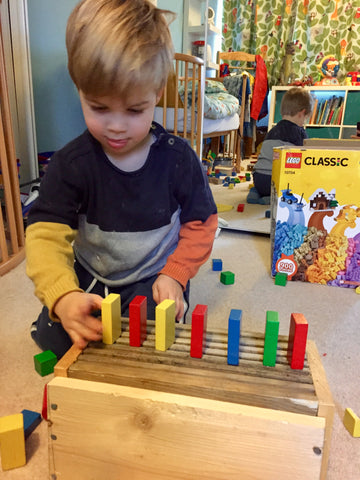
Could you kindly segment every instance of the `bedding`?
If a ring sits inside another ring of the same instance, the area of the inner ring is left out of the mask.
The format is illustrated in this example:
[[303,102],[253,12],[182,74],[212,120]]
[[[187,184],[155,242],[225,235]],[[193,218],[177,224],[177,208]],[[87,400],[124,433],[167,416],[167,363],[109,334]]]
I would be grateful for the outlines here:
[[[203,133],[204,135],[215,132],[220,132],[232,130],[239,128],[239,117],[237,112],[219,119],[203,118]],[[166,128],[169,132],[174,131],[174,108],[167,108]],[[177,126],[179,133],[184,130],[184,108],[178,108],[178,117]],[[163,107],[156,107],[155,109],[154,120],[162,125],[163,125]],[[191,118],[191,114],[188,110],[187,121],[187,131],[190,132]]]
[[[228,92],[222,83],[214,80],[207,79],[205,82],[204,109],[204,117],[210,119],[221,119],[234,114],[239,113],[239,100],[234,96],[228,93]],[[191,80],[188,87],[188,103],[190,104],[192,100],[192,91]],[[183,86],[179,86],[179,94],[183,102],[185,98],[185,90]],[[195,94],[197,97],[197,86],[196,84]]]

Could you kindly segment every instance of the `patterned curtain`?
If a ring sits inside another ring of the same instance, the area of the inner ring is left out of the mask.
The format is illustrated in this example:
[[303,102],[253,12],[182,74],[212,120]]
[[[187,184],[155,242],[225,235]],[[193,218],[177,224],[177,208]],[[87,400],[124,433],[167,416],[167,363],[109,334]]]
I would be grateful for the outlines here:
[[319,71],[318,66],[322,59],[332,54],[341,63],[337,78],[341,81],[348,72],[360,69],[360,0],[224,0],[223,19],[223,36],[222,51],[231,50],[263,55],[267,66],[269,82],[270,86],[280,84],[280,73],[285,60],[286,46],[291,43],[293,52],[292,61],[293,78],[300,79],[309,74],[316,82],[319,78]]

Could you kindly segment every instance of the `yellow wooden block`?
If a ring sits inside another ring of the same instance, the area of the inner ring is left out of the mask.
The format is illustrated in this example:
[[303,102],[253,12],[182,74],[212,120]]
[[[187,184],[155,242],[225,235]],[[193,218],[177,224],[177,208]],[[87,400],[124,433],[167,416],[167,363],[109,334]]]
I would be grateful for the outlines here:
[[360,437],[360,418],[355,414],[351,408],[347,408],[345,411],[343,422],[345,427],[353,437]]
[[222,204],[216,203],[218,213],[229,211],[231,211],[234,207],[232,205]]
[[113,344],[117,339],[120,335],[122,330],[121,319],[121,299],[119,294],[115,294],[111,293],[102,302],[101,312],[102,314],[103,336],[103,343],[108,344]]
[[26,464],[25,443],[25,438],[23,420],[23,416],[21,413],[0,418],[0,452],[2,468],[3,470],[7,470],[20,467]]
[[175,301],[167,299],[162,302],[156,307],[155,314],[155,350],[165,351],[174,343],[175,339]]

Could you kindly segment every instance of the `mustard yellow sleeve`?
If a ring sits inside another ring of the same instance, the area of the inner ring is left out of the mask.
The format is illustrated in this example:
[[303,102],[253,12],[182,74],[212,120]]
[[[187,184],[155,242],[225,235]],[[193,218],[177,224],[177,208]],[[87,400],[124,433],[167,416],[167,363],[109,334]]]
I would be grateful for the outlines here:
[[34,283],[35,287],[35,294],[43,304],[49,308],[50,315],[52,319],[56,319],[53,313],[53,308],[57,300],[67,293],[74,291],[84,291],[79,288],[79,283],[74,268],[74,254],[72,246],[73,241],[77,232],[67,225],[58,223],[46,222],[37,222],[29,226],[26,230],[26,273]]

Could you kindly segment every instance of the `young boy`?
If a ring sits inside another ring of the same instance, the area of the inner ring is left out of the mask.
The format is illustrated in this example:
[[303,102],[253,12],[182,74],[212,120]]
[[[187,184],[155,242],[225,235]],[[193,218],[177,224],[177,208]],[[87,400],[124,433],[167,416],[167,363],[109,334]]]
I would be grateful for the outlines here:
[[169,134],[159,125],[152,122],[155,106],[160,98],[172,65],[173,49],[164,11],[157,9],[148,0],[83,0],[75,8],[68,21],[66,40],[69,72],[78,90],[87,129],[84,133],[53,155],[41,184],[39,196],[30,213],[26,234],[27,272],[35,285],[35,293],[45,306],[37,321],[32,326],[32,337],[42,349],[50,349],[60,358],[73,343],[83,349],[89,341],[99,341],[102,336],[101,321],[92,314],[101,307],[102,299],[110,292],[121,294],[122,315],[128,315],[128,306],[136,295],[146,295],[148,302],[148,318],[154,318],[156,305],[165,299],[174,299],[177,319],[184,316],[184,300],[188,303],[189,281],[210,255],[217,226],[216,207],[199,159],[185,141]]
[[280,109],[282,120],[273,127],[267,134],[264,141],[257,161],[255,165],[253,174],[254,186],[250,191],[247,200],[248,203],[255,203],[270,204],[271,181],[273,156],[273,148],[286,145],[295,146],[302,146],[304,138],[308,137],[303,127],[312,109],[312,98],[308,91],[302,88],[295,87],[289,89],[282,98]]

